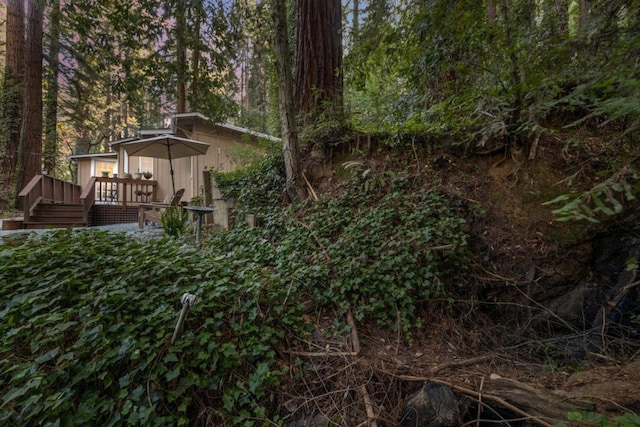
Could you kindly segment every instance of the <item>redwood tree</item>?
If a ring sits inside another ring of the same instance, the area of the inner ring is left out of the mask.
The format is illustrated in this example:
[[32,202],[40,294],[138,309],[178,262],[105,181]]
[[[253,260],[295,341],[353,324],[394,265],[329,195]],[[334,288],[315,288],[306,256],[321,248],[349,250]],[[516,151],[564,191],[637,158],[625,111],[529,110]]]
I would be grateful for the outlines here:
[[20,0],[7,0],[6,51],[5,70],[2,99],[2,115],[1,120],[2,130],[0,134],[0,162],[2,175],[0,181],[3,185],[2,197],[13,198],[10,194],[16,191],[11,185],[16,167],[22,117],[22,108],[24,73],[24,2]]
[[44,131],[45,135],[44,148],[44,168],[48,170],[50,174],[55,175],[56,171],[58,154],[57,125],[59,88],[59,82],[58,84],[60,66],[58,58],[60,51],[60,0],[55,0],[51,2],[51,11],[49,17],[49,39],[47,57],[46,83],[47,87],[45,104]]
[[42,62],[43,46],[43,19],[44,3],[39,0],[28,0],[28,20],[25,57],[25,87],[24,108],[20,144],[18,151],[18,165],[16,169],[16,183],[18,192],[37,174],[42,170],[42,130],[43,126],[42,115],[43,111],[42,94],[42,76],[43,66]]
[[305,197],[305,193],[300,176],[297,142],[297,128],[295,120],[295,109],[294,105],[292,75],[287,29],[286,9],[285,0],[272,0],[273,18],[275,33],[275,41],[274,39],[279,88],[279,109],[282,126],[283,146],[288,192],[293,199],[301,199]]
[[305,120],[307,124],[312,117],[317,115],[330,119],[341,121],[343,110],[343,81],[342,58],[341,15],[341,0],[297,0],[296,19],[295,25],[296,55],[295,91],[294,96],[299,111],[306,114]]

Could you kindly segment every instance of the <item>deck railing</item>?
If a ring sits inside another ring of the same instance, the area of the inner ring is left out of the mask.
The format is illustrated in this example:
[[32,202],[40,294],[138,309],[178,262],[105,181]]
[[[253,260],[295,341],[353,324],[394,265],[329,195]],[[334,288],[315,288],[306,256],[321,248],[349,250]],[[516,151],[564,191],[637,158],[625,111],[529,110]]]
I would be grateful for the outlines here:
[[48,201],[56,203],[67,203],[71,204],[80,202],[81,188],[80,186],[46,175],[35,175],[23,190],[19,194],[20,201],[23,209],[24,221],[29,222],[33,208],[41,201]]
[[127,178],[92,177],[88,182],[80,196],[80,202],[83,206],[86,220],[88,220],[89,209],[95,204],[110,205],[116,205],[126,207],[151,202],[156,200],[157,181]]

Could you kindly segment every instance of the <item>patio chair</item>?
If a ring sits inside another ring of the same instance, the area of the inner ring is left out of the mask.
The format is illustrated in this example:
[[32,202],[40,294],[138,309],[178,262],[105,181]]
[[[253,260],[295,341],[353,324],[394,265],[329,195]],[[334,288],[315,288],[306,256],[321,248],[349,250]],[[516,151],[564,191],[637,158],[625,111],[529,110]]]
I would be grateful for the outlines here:
[[168,206],[177,206],[185,192],[185,189],[180,189],[174,194],[168,194],[165,198],[163,202],[156,202],[140,204],[138,206],[138,220],[139,228],[143,229],[146,222],[161,224],[160,215]]

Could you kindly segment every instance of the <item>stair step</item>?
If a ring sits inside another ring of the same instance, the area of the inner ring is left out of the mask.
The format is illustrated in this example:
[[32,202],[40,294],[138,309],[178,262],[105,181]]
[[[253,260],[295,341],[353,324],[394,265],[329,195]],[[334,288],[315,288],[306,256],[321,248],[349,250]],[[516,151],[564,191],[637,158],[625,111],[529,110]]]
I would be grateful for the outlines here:
[[37,229],[60,228],[85,227],[88,225],[84,222],[64,223],[53,222],[51,221],[43,222],[36,222],[30,221],[24,223],[24,229]]
[[84,210],[82,205],[56,202],[49,200],[44,200],[34,207],[28,221],[24,221],[24,228],[31,229],[60,228],[79,227],[88,226],[84,218]]
[[51,204],[51,205],[39,203],[34,209],[38,209],[46,211],[65,211],[82,210],[82,205],[77,205]]
[[82,215],[33,215],[29,218],[28,222],[47,223],[45,222],[68,223],[72,223],[83,222],[84,218]]

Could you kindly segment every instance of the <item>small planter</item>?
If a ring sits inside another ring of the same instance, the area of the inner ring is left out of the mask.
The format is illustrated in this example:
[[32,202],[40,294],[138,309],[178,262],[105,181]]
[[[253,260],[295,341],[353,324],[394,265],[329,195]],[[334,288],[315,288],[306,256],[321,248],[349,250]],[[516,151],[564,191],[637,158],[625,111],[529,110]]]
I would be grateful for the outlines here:
[[135,179],[139,180],[142,179],[142,173],[138,173],[140,172],[134,174],[135,178]]
[[109,177],[109,171],[102,171],[101,174],[101,176],[107,178],[105,177]]
[[3,219],[2,222],[2,230],[18,230],[23,228],[24,227],[23,220],[13,219]]
[[133,176],[129,173],[124,173],[123,176],[124,179],[131,179],[132,177]]
[[153,176],[151,172],[144,172],[143,175],[145,179],[150,180],[152,177]]

